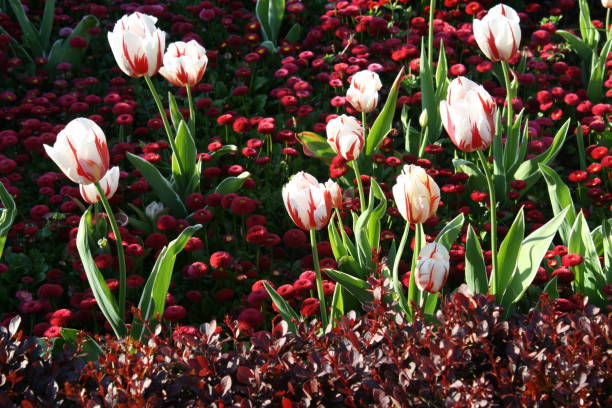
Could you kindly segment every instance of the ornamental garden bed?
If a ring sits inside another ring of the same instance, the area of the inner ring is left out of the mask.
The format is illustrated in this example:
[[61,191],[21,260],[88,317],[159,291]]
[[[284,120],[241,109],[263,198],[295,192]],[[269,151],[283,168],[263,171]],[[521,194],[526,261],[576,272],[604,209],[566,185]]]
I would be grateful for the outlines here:
[[609,1],[564,0],[541,3],[448,0],[342,1],[311,0],[97,2],[0,0],[0,75],[5,83],[0,93],[0,198],[4,207],[0,220],[0,406],[492,406],[610,406],[609,317],[612,275],[611,159],[612,36]]

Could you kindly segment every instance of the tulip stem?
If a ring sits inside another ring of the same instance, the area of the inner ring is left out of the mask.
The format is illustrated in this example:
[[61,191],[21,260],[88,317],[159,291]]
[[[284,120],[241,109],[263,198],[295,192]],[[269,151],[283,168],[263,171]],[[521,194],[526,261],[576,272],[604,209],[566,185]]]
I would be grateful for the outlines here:
[[363,135],[363,139],[366,140],[367,136],[367,113],[365,112],[361,112],[362,122]]
[[502,60],[501,62],[504,79],[507,92],[506,98],[507,100],[507,126],[508,138],[512,130],[513,120],[514,115],[512,101],[513,96],[512,93],[512,87],[510,79],[508,63]]
[[612,28],[610,28],[610,20],[611,8],[607,8],[605,21],[605,25],[606,37],[608,40],[612,35]]
[[401,240],[396,252],[393,267],[392,274],[393,284],[395,292],[399,299],[400,305],[401,307],[405,308],[405,312],[409,314],[410,310],[406,304],[406,300],[403,294],[403,290],[400,283],[399,276],[399,265],[401,260],[401,256],[404,250],[407,240],[409,233],[410,228],[410,224],[408,221],[405,226]]
[[320,268],[319,259],[316,240],[316,230],[311,228],[310,233],[310,238],[312,250],[313,263],[315,268],[316,276],[316,283],[318,296],[320,304],[320,309],[322,325],[324,330],[327,326],[328,322],[324,291],[322,283],[322,278]]
[[490,201],[491,247],[491,253],[493,269],[491,273],[489,292],[495,295],[499,295],[497,286],[499,280],[496,275],[498,273],[497,254],[497,227],[496,206],[497,204],[495,194],[495,188],[493,184],[493,179],[488,165],[488,161],[481,150],[477,150],[477,153],[484,171],[489,193]]
[[189,84],[187,84],[186,86],[187,98],[188,96],[189,112],[190,117],[189,120],[189,126],[192,136],[195,141],[195,127],[196,121],[195,110],[192,97],[191,88]]
[[434,13],[436,4],[435,0],[430,0],[429,10],[429,14],[428,37],[428,65],[431,69],[433,58],[433,29]]
[[366,206],[364,191],[358,164],[356,160],[353,160],[351,163],[355,173],[359,193],[360,207],[360,212],[364,212],[363,211]]
[[94,184],[104,208],[110,222],[112,231],[115,237],[119,267],[119,313],[121,318],[125,318],[126,288],[127,286],[126,267],[124,251],[122,244],[122,240],[119,228],[115,217],[109,202],[99,182],[95,182]]
[[179,168],[180,174],[185,174],[184,168],[175,143],[174,136],[164,109],[159,95],[154,85],[149,76],[144,76],[145,81],[147,84],[153,97],[158,109],[169,141],[174,155],[176,156],[176,160]]
[[413,250],[413,254],[411,266],[410,278],[408,292],[408,305],[412,315],[414,311],[414,307],[417,303],[417,298],[418,292],[416,286],[415,276],[415,272],[416,260],[421,246],[422,224],[416,224],[415,233],[415,241]]

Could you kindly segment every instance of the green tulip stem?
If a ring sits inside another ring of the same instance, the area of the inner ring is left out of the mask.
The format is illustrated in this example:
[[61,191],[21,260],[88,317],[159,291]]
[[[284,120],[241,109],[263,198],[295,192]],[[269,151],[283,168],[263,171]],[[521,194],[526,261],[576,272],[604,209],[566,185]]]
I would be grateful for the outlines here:
[[115,237],[119,267],[119,305],[120,309],[119,312],[121,319],[125,318],[125,312],[127,279],[125,258],[120,231],[115,217],[110,204],[99,182],[95,182],[94,184],[104,208],[110,222],[112,231]]
[[366,206],[364,191],[358,164],[356,159],[350,162],[350,163],[354,170],[356,178],[358,188],[360,204],[360,212],[364,212],[363,211]]
[[322,275],[321,275],[319,259],[316,240],[316,230],[311,228],[310,233],[310,238],[312,250],[313,263],[315,268],[316,276],[316,280],[317,292],[320,304],[320,311],[323,330],[327,327],[328,322],[324,291],[322,283]]
[[490,204],[491,251],[492,263],[493,269],[491,275],[489,291],[493,294],[499,295],[497,273],[499,273],[497,255],[497,226],[496,207],[497,203],[495,193],[495,189],[492,176],[488,164],[488,162],[484,154],[481,150],[476,150],[481,163],[485,176],[489,192]]
[[[418,289],[416,286],[415,274],[416,266],[416,262],[411,263],[411,269],[410,276],[408,292],[408,307],[412,314],[414,314],[414,308],[417,303]],[[413,252],[420,251],[421,243],[422,228],[422,224],[416,224],[415,233],[415,242]],[[418,258],[413,255],[413,262]]]
[[192,136],[195,141],[195,134],[196,116],[195,109],[192,96],[191,89],[190,85],[186,84],[186,90],[188,99],[189,109],[189,126]]
[[501,62],[504,79],[507,92],[506,96],[507,102],[507,136],[511,136],[510,135],[512,128],[514,115],[512,101],[513,96],[512,93],[512,87],[509,72],[509,67],[507,62],[502,60]]
[[174,155],[176,155],[179,170],[181,174],[185,174],[183,164],[178,153],[177,147],[175,143],[174,136],[164,109],[159,95],[150,77],[144,76],[145,81],[148,86],[159,111],[166,133]]

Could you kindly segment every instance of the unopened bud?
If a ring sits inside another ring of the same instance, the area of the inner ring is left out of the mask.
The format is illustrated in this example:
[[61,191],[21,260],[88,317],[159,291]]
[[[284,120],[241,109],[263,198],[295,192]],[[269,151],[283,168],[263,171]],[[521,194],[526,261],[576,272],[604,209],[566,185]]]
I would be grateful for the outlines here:
[[420,116],[419,117],[419,123],[421,127],[421,128],[425,128],[427,126],[428,120],[428,114],[427,110],[423,110]]

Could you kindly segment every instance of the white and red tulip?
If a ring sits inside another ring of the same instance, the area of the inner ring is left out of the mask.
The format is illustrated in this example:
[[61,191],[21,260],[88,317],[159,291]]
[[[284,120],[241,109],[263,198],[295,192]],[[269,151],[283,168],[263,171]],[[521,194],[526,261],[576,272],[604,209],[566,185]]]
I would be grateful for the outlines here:
[[293,176],[283,188],[282,193],[284,204],[293,222],[300,228],[304,230],[319,230],[323,228],[328,224],[333,206],[331,192],[326,188],[324,184],[320,183],[310,174],[301,171]]
[[448,276],[450,264],[449,252],[444,246],[438,243],[429,243],[422,248],[419,254],[418,261],[415,268],[415,282],[419,289],[425,291],[432,293],[439,292],[445,284]]
[[193,86],[197,85],[201,80],[207,67],[208,59],[206,55],[206,50],[195,39],[188,42],[175,42],[170,44],[163,57],[163,65],[158,72],[171,83],[177,87]]
[[113,31],[108,33],[108,40],[113,54],[120,69],[127,75],[132,77],[153,76],[158,72],[162,64],[163,57],[165,46],[165,32],[158,29],[155,25],[157,18],[137,12],[132,14],[123,16],[115,25]]
[[84,118],[77,118],[68,123],[64,129],[58,133],[54,146],[44,145],[45,150],[49,156],[69,179],[76,183],[87,185],[101,180],[106,174],[110,166],[110,158],[105,136],[101,128],[94,121]]
[[495,132],[495,119],[496,105],[492,97],[483,87],[464,77],[458,77],[452,81],[448,88],[447,99],[440,103],[440,113],[443,125],[455,145],[462,151],[471,152],[488,148],[492,143]]
[[601,0],[602,6],[605,8],[611,9],[612,7],[612,0]]
[[339,185],[339,184],[335,182],[330,179],[324,184],[326,189],[330,192],[331,195],[332,207],[341,210],[343,206],[343,201],[342,190]]
[[423,168],[413,165],[405,165],[402,172],[397,178],[396,184],[392,188],[393,196],[399,211],[403,218],[408,222],[414,224],[419,224],[424,222],[431,217],[435,215],[440,202],[440,189],[434,180],[427,174]]
[[350,161],[357,159],[365,143],[361,125],[353,116],[341,115],[329,121],[326,126],[327,140],[330,145],[336,154],[342,156],[345,160]]
[[358,111],[368,113],[374,110],[378,103],[378,92],[381,88],[382,84],[377,73],[369,70],[363,70],[353,75],[351,81],[350,86],[347,92],[346,97],[347,101]]
[[491,61],[509,61],[518,53],[518,49],[521,39],[520,19],[516,11],[507,5],[499,4],[489,10],[486,16],[481,20],[475,19],[473,23],[473,30],[475,39],[481,50]]
[[[120,174],[119,167],[115,166],[109,170],[103,178],[98,182],[107,199],[110,199],[116,192],[118,187]],[[79,188],[83,200],[89,204],[93,204],[101,200],[101,198],[94,184],[89,184],[87,185],[80,185]]]

